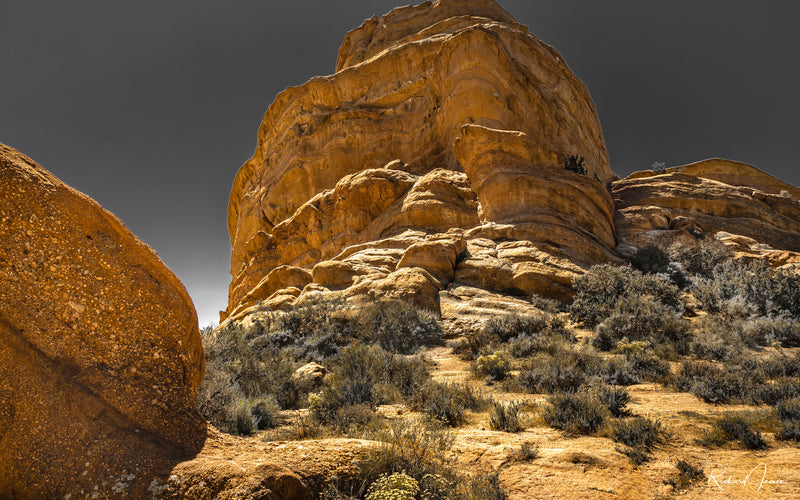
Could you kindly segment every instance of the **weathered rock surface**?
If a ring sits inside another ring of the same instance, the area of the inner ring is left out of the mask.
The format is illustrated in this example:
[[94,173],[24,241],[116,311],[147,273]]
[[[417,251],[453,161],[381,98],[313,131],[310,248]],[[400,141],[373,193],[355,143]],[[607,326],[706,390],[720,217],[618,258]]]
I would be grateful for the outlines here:
[[[285,307],[311,291],[336,291],[347,296],[407,296],[426,307],[438,309],[439,294],[456,283],[514,294],[542,293],[563,298],[569,296],[570,279],[588,265],[614,259],[613,203],[604,185],[613,178],[595,109],[585,85],[573,75],[558,53],[537,39],[492,0],[441,0],[396,9],[380,19],[374,17],[347,35],[340,50],[336,73],[283,91],[264,114],[254,157],[243,165],[234,181],[227,218],[232,245],[230,300],[222,318],[238,315],[262,299],[272,307]],[[579,155],[585,159],[587,176],[564,170],[561,155]],[[292,266],[294,277],[312,275],[308,284],[271,275],[284,266]],[[497,249],[501,244],[520,249],[511,252]]]
[[761,257],[768,258],[775,266],[796,262],[796,253],[800,251],[800,190],[747,164],[719,159],[712,159],[670,169],[660,175],[650,171],[634,173],[625,179],[613,183],[611,188],[617,211],[615,217],[618,243],[641,246],[688,232],[698,237],[715,236],[742,256]]
[[189,479],[180,484],[203,483],[220,498],[305,498],[309,492],[299,477],[277,465],[251,463],[244,478],[241,465],[230,461],[226,467],[207,466],[215,456],[195,456],[209,442],[207,425],[195,407],[196,389],[203,375],[204,358],[194,307],[183,286],[150,248],[138,240],[118,219],[89,198],[67,186],[24,155],[0,143],[0,373],[0,498],[160,498],[171,495],[166,486],[176,469]]

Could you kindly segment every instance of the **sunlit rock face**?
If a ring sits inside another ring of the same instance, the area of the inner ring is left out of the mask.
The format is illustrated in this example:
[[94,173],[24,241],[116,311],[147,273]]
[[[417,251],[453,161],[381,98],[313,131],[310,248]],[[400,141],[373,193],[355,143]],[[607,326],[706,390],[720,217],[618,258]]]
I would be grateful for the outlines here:
[[150,496],[147,489],[153,480],[165,481],[173,464],[204,446],[206,424],[195,407],[195,393],[203,375],[204,357],[194,307],[182,284],[147,245],[138,240],[117,218],[88,197],[72,189],[21,153],[0,144],[0,381],[0,498],[81,498],[95,492],[102,497],[110,497],[114,486],[132,497]]
[[[537,293],[565,299],[570,293],[569,282],[588,265],[614,259],[613,201],[604,186],[613,179],[600,126],[589,92],[554,49],[541,42],[492,0],[441,0],[396,9],[381,18],[373,17],[345,36],[334,75],[316,78],[280,93],[264,115],[254,156],[242,166],[235,179],[228,208],[228,224],[232,245],[229,303],[223,319],[266,299],[274,308],[290,304],[310,291],[336,291],[347,296],[405,296],[426,307],[439,308],[439,294],[451,286],[467,286],[514,295]],[[564,169],[562,155],[577,155],[585,160],[585,176]]]
[[611,188],[617,210],[615,220],[619,244],[639,247],[654,243],[663,245],[676,238],[715,238],[730,247],[737,256],[747,258],[765,258],[774,266],[791,264],[794,268],[800,260],[800,190],[748,164],[722,159],[711,159],[667,169],[662,172],[649,171],[635,172],[625,179],[614,182]]

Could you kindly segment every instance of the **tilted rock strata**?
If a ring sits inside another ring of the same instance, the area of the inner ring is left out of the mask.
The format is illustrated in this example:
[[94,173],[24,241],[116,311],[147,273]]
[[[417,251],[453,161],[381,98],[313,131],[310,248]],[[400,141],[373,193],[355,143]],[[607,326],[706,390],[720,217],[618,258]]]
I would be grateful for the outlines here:
[[785,263],[794,262],[793,255],[778,256],[779,251],[800,252],[800,200],[796,195],[800,190],[777,179],[749,165],[725,160],[714,159],[671,169],[666,173],[658,175],[654,172],[638,172],[611,185],[617,211],[615,222],[619,243],[643,246],[671,232],[685,231],[712,236],[720,233],[719,239],[738,252]]
[[[492,0],[443,0],[395,10],[380,19],[372,18],[347,35],[338,55],[337,73],[286,90],[277,97],[264,116],[254,157],[242,166],[234,182],[227,216],[232,245],[230,303],[221,317],[239,313],[262,299],[281,307],[306,291],[340,289],[352,294],[402,292],[404,279],[429,295],[420,301],[437,303],[436,294],[452,281],[466,255],[445,249],[466,248],[471,231],[494,224],[514,227],[512,238],[528,242],[560,262],[559,268],[579,272],[583,266],[614,258],[613,204],[604,186],[613,178],[595,109],[585,85],[575,77],[555,50],[540,42]],[[311,272],[313,281],[303,284],[267,277],[281,265]],[[562,154],[583,156],[589,174],[584,177],[562,169]],[[432,244],[437,256],[421,258],[420,245]],[[536,257],[537,272],[547,273],[547,258]],[[530,293],[530,283],[522,287],[502,285],[519,293]],[[480,272],[492,273],[493,263]]]
[[21,153],[0,144],[0,371],[0,498],[83,498],[96,493],[99,497],[160,498],[169,494],[166,487],[174,468],[221,491],[236,484],[236,493],[218,498],[307,498],[309,493],[298,477],[280,466],[249,464],[250,476],[240,479],[242,464],[229,463],[235,471],[202,469],[214,456],[201,457],[200,461],[184,462],[207,443],[207,425],[195,408],[196,389],[203,375],[204,360],[194,307],[183,286],[151,249],[137,239],[119,220],[88,197],[67,186]]

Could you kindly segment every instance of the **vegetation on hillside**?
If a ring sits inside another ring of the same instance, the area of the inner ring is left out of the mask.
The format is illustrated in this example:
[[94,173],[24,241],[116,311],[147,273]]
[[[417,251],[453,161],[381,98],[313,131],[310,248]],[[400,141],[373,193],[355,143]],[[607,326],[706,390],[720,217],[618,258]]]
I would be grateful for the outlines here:
[[[449,344],[455,354],[470,363],[472,382],[455,384],[434,381],[421,349],[442,344],[442,328],[434,315],[400,302],[378,302],[358,309],[338,300],[311,300],[288,312],[260,312],[252,322],[231,323],[214,331],[203,331],[208,366],[197,400],[203,415],[222,431],[244,435],[280,426],[268,436],[273,439],[298,439],[322,436],[347,436],[373,439],[382,443],[358,476],[327,485],[332,498],[504,498],[497,476],[465,475],[454,466],[452,429],[465,425],[481,413],[494,431],[516,433],[534,425],[548,425],[572,436],[591,435],[609,438],[636,467],[646,462],[671,436],[670,428],[658,419],[631,411],[628,385],[655,383],[667,390],[688,392],[713,405],[748,404],[762,408],[754,413],[727,413],[708,421],[698,445],[763,450],[772,442],[800,443],[800,358],[783,350],[800,346],[800,276],[759,262],[734,261],[723,245],[701,240],[696,245],[676,244],[668,248],[646,247],[635,253],[627,266],[596,265],[574,282],[575,298],[568,306],[534,297],[538,314],[500,316],[487,320],[481,328]],[[541,404],[494,401],[481,386],[499,391],[545,395]],[[678,476],[671,483],[678,490],[703,478],[703,472],[687,462],[677,461]],[[298,377],[295,370],[309,362],[319,363],[328,374],[319,380]],[[412,419],[388,419],[378,408],[390,404],[401,405],[417,415]],[[534,460],[540,450],[527,443],[518,460]],[[283,410],[298,410],[287,427]]]

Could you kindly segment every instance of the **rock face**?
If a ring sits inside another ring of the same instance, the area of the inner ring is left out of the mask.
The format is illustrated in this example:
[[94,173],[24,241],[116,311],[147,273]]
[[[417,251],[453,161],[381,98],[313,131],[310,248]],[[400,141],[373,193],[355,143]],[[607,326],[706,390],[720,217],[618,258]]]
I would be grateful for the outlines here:
[[[441,0],[396,9],[380,19],[374,17],[346,36],[339,53],[336,73],[281,92],[265,114],[254,157],[243,165],[235,179],[228,208],[228,225],[232,244],[230,302],[221,317],[236,315],[263,299],[273,307],[284,307],[310,291],[337,291],[348,296],[405,296],[428,308],[438,309],[440,291],[460,284],[516,295],[539,293],[566,299],[572,277],[590,264],[614,260],[613,203],[604,185],[613,178],[594,105],[584,84],[574,76],[558,53],[538,40],[492,0]],[[563,169],[562,155],[577,155],[585,159],[586,176]]]
[[147,461],[178,457],[185,451],[202,446],[206,428],[194,405],[195,392],[203,374],[204,359],[194,308],[183,286],[151,249],[134,237],[116,217],[102,209],[96,202],[70,188],[23,155],[0,144],[0,323],[0,408],[0,496],[49,497],[55,493],[89,491],[101,482],[129,484],[128,476],[137,476],[151,465]]
[[612,184],[612,192],[617,210],[615,220],[619,243],[641,246],[688,232],[698,237],[714,236],[740,254],[769,258],[776,265],[795,262],[800,248],[800,190],[747,164],[719,159],[711,159],[672,169],[660,174],[650,171],[638,172]]
[[177,487],[172,472],[177,466],[184,489],[195,483],[211,484],[218,493],[235,486],[235,494],[219,498],[305,498],[308,492],[298,477],[283,468],[267,464],[249,464],[252,474],[240,479],[242,465],[229,462],[227,468],[204,469],[215,457],[206,455],[188,462],[207,442],[207,425],[195,408],[196,391],[203,374],[204,360],[194,307],[183,286],[150,248],[138,240],[119,220],[88,197],[68,187],[21,153],[0,144],[0,371],[0,498],[87,498],[91,497],[161,498]]

